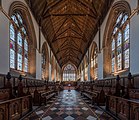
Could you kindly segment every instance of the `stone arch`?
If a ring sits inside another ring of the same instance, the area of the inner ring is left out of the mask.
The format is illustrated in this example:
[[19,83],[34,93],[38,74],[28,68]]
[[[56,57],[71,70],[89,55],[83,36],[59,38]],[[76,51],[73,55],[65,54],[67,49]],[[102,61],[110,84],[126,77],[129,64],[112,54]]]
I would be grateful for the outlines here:
[[37,41],[35,31],[32,20],[30,13],[27,7],[24,3],[19,1],[16,1],[12,3],[9,9],[9,15],[10,17],[13,13],[18,12],[20,12],[22,14],[22,18],[24,19],[26,27],[26,31],[27,31],[29,39],[29,59],[28,63],[29,67],[28,73],[32,75],[30,76],[36,77],[36,57]]
[[121,13],[122,12],[123,12],[129,15],[129,17],[131,13],[131,9],[130,6],[128,2],[124,0],[125,1],[119,1],[113,4],[113,5],[109,14],[109,15],[106,25],[104,34],[103,39],[103,50],[104,48],[103,55],[103,60],[104,58],[103,67],[103,71],[104,77],[111,76],[111,72],[110,61],[111,54],[109,53],[110,49],[108,46],[109,43],[110,45],[111,41],[111,37],[112,33],[115,23],[115,22],[117,18]]
[[98,46],[96,42],[94,40],[93,43],[91,47],[90,57],[89,62],[91,62],[91,58],[93,54],[95,48],[99,49],[98,48]]

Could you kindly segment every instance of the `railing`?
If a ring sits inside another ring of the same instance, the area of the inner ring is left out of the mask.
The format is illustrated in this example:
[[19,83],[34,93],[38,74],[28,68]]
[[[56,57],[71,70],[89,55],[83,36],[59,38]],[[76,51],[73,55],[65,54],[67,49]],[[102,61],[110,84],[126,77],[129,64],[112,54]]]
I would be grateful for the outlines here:
[[[85,84],[83,85],[87,85],[91,83],[90,82],[93,84],[94,84],[98,87],[115,87],[117,79],[116,81],[116,77],[112,77],[110,78],[106,78],[98,80],[83,82],[81,82]],[[127,87],[129,79],[130,79],[134,89],[139,89],[139,74],[135,74],[135,75],[128,76],[130,75],[124,76],[120,76],[120,80],[119,81],[120,85],[125,86],[123,87]]]
[[31,111],[32,109],[32,99],[31,95],[29,95],[27,96],[20,97],[18,98],[9,100],[1,102],[0,103],[0,120],[18,120],[27,113]]
[[126,99],[119,97],[107,95],[106,98],[106,110],[108,110],[109,111],[117,117],[121,119],[122,120],[139,120],[139,100],[131,99]]
[[[23,86],[26,87],[39,86],[43,86],[45,82],[44,80],[40,80],[29,78],[24,78],[23,76],[22,80]],[[4,88],[7,82],[7,80],[6,75],[2,74],[0,74],[0,88]],[[18,86],[19,81],[18,77],[12,76],[10,80],[10,81],[12,85],[12,87],[14,87]]]

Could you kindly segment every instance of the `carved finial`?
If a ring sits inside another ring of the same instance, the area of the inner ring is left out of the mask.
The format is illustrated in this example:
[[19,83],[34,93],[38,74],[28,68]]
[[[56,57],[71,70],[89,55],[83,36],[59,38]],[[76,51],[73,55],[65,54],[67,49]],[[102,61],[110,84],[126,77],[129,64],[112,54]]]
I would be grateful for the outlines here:
[[9,71],[6,76],[6,77],[9,81],[11,79],[11,75]]
[[21,81],[22,80],[22,76],[21,75],[17,78]]
[[119,75],[117,75],[116,80],[119,81],[120,79]]
[[129,72],[128,77],[128,79],[132,79],[132,75],[131,72]]

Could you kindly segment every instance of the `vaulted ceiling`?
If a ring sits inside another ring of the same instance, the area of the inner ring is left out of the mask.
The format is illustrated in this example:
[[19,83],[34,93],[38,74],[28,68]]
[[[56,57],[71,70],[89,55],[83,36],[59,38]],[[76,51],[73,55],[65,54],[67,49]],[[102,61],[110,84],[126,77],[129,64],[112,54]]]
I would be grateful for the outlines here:
[[26,1],[30,8],[35,18],[40,26],[43,33],[53,52],[61,67],[68,62],[71,62],[78,67],[85,54],[91,43],[99,27],[103,21],[113,1],[114,0],[26,0]]

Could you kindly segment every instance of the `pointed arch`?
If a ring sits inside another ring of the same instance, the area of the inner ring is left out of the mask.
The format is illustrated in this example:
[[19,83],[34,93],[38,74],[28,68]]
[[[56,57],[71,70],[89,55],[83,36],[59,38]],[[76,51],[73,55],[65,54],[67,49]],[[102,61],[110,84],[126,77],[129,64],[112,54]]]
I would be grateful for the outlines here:
[[70,62],[69,62],[62,67],[63,73],[63,81],[75,81],[76,79],[77,69],[75,65]]
[[77,68],[76,65],[75,65],[71,62],[69,60],[69,62],[64,65],[63,65],[62,69],[63,71],[65,67],[69,64],[71,64],[73,67],[74,65],[74,67],[77,72]]
[[46,80],[49,80],[49,54],[47,44],[45,41],[42,46],[41,52],[42,56],[42,78]]
[[[13,21],[10,24],[10,28],[11,30],[11,25],[13,25],[15,31],[15,47],[19,49],[15,49],[15,54],[14,59],[15,65],[14,67],[10,66],[11,68],[10,70],[15,73],[15,71],[13,71],[13,69],[18,70],[16,73],[21,74],[32,75],[30,76],[36,77],[36,51],[37,45],[36,36],[33,24],[31,17],[31,16],[28,9],[25,4],[19,1],[16,1],[12,3],[9,9],[9,15]],[[21,42],[17,45],[18,42],[16,42],[17,41],[19,41]],[[18,46],[22,47],[22,51],[19,47]],[[10,35],[10,40],[11,39],[11,37]],[[23,49],[26,48],[28,49]],[[10,56],[11,58],[11,53]],[[21,36],[20,34],[21,32]],[[12,42],[11,40],[10,41],[11,42]],[[12,62],[11,60],[10,62]],[[11,35],[11,32],[10,34]],[[10,46],[11,48],[11,45]]]
[[[114,4],[111,9],[106,26],[103,41],[103,46],[104,52],[103,50],[104,64],[103,69],[104,73],[104,77],[116,75],[114,74],[123,74],[127,72],[128,70],[129,69],[125,69],[124,65],[127,64],[124,59],[126,58],[127,59],[124,54],[125,48],[124,49],[125,42],[126,41],[125,35],[127,32],[125,28],[127,27],[125,26],[130,24],[128,19],[128,15],[129,17],[131,13],[131,9],[129,3],[126,1],[119,1],[115,3]],[[117,48],[111,48],[115,46]],[[120,44],[117,43],[119,40]],[[128,30],[129,32],[129,29]],[[120,61],[122,62],[119,62]]]
[[27,31],[30,35],[31,41],[33,45],[32,47],[37,48],[37,41],[34,27],[30,13],[27,7],[24,3],[19,1],[16,1],[12,3],[9,10],[9,16],[11,16],[14,12],[19,11],[22,13],[22,17],[24,18],[26,22],[24,23],[26,23]]

